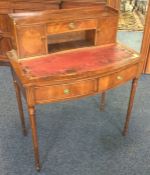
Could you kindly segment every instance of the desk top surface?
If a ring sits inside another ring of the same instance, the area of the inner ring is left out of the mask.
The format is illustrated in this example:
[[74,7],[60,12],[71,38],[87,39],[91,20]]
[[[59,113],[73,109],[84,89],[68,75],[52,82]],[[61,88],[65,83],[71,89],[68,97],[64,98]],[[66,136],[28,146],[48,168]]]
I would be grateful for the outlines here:
[[131,62],[135,62],[139,57],[139,55],[135,52],[119,44],[115,44],[117,45],[111,45],[103,47],[92,47],[79,49],[65,52],[61,52],[41,57],[31,58],[29,59],[19,60],[19,67],[25,76],[29,78],[55,77],[58,76],[73,75],[82,74],[87,72],[98,71],[102,71],[106,69],[113,68],[131,63]]

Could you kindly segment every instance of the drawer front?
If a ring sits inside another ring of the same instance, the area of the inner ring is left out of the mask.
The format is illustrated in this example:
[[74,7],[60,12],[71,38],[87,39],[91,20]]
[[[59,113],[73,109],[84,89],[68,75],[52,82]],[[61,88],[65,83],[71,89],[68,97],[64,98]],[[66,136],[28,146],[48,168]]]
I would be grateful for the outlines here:
[[63,99],[71,98],[75,97],[82,96],[94,93],[97,89],[96,84],[97,86],[96,80],[86,80],[82,81],[78,81],[73,83],[65,84],[58,85],[48,86],[39,87],[35,88],[35,99],[37,103],[42,103],[46,102],[55,101]]
[[128,81],[132,79],[137,75],[138,69],[138,65],[135,65],[131,66],[131,67],[124,70],[118,72],[111,75],[109,75],[105,77],[100,78],[99,81],[99,88],[98,86],[99,92],[100,92],[104,91],[108,89],[113,88],[124,83],[124,82]]
[[65,32],[74,31],[90,29],[96,29],[97,25],[97,21],[95,20],[86,20],[82,21],[76,21],[62,22],[62,23],[60,22],[52,24],[48,24],[47,27],[47,33],[50,34],[64,33]]

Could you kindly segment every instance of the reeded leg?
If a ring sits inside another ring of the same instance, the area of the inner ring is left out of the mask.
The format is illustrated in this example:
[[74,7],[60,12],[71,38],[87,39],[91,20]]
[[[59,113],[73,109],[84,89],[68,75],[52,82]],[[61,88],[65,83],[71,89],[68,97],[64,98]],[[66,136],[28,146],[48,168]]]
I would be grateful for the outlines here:
[[33,144],[34,152],[35,162],[36,170],[39,171],[40,171],[40,162],[39,158],[40,160],[39,155],[38,140],[37,131],[36,122],[35,111],[35,107],[33,106],[32,106],[28,107],[28,108],[30,120],[30,123],[32,131],[32,136]]
[[105,103],[106,93],[105,92],[101,94],[100,103],[100,110],[103,111],[105,110]]
[[127,113],[126,119],[123,132],[123,135],[126,136],[128,131],[130,118],[131,118],[131,114],[133,106],[134,100],[135,95],[137,86],[138,79],[136,77],[134,80],[133,78],[131,90],[129,103]]
[[26,136],[27,134],[25,123],[25,121],[24,116],[22,103],[20,91],[19,87],[16,81],[14,81],[14,85],[16,93],[17,100],[18,104],[19,111],[21,122],[23,135]]

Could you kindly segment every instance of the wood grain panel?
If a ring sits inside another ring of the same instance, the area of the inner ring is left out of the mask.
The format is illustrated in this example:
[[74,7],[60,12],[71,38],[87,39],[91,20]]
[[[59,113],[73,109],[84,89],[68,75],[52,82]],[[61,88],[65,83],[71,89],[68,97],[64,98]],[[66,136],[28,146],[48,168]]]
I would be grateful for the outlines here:
[[40,55],[46,54],[46,46],[45,42],[46,38],[42,36],[45,36],[45,33],[44,26],[40,26],[38,25],[36,26],[17,28],[18,38],[19,52],[19,56],[22,57],[26,57]]
[[101,92],[107,90],[111,88],[113,88],[126,82],[127,81],[131,80],[131,79],[135,78],[136,74],[137,76],[138,69],[138,65],[134,65],[126,69],[111,75],[106,76],[99,79],[99,92]]
[[96,40],[96,45],[100,45],[114,43],[116,42],[116,33],[117,35],[116,30],[117,32],[118,17],[116,16],[111,16],[113,17],[103,18],[100,20],[99,19],[98,27],[97,31],[98,29]]
[[96,29],[97,25],[97,21],[93,19],[92,20],[76,21],[59,22],[58,23],[48,24],[47,29],[47,33],[50,34],[64,33],[65,32],[74,31],[85,30],[92,29]]
[[58,100],[71,98],[81,96],[90,94],[96,92],[96,80],[85,80],[81,81],[78,81],[73,83],[58,85],[50,86],[36,87],[35,90],[35,97],[36,103],[43,103],[52,101],[56,101]]

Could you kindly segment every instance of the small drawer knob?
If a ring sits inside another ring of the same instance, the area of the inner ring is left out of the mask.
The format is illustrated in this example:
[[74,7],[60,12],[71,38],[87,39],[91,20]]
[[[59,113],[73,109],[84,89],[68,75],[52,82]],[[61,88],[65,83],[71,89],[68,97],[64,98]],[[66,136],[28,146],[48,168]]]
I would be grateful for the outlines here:
[[123,77],[121,76],[117,76],[117,80],[123,80]]
[[64,94],[70,94],[70,90],[68,89],[64,89]]
[[69,25],[69,29],[73,29],[72,30],[76,28],[76,27],[75,23],[71,22],[72,23],[69,23],[68,27]]

